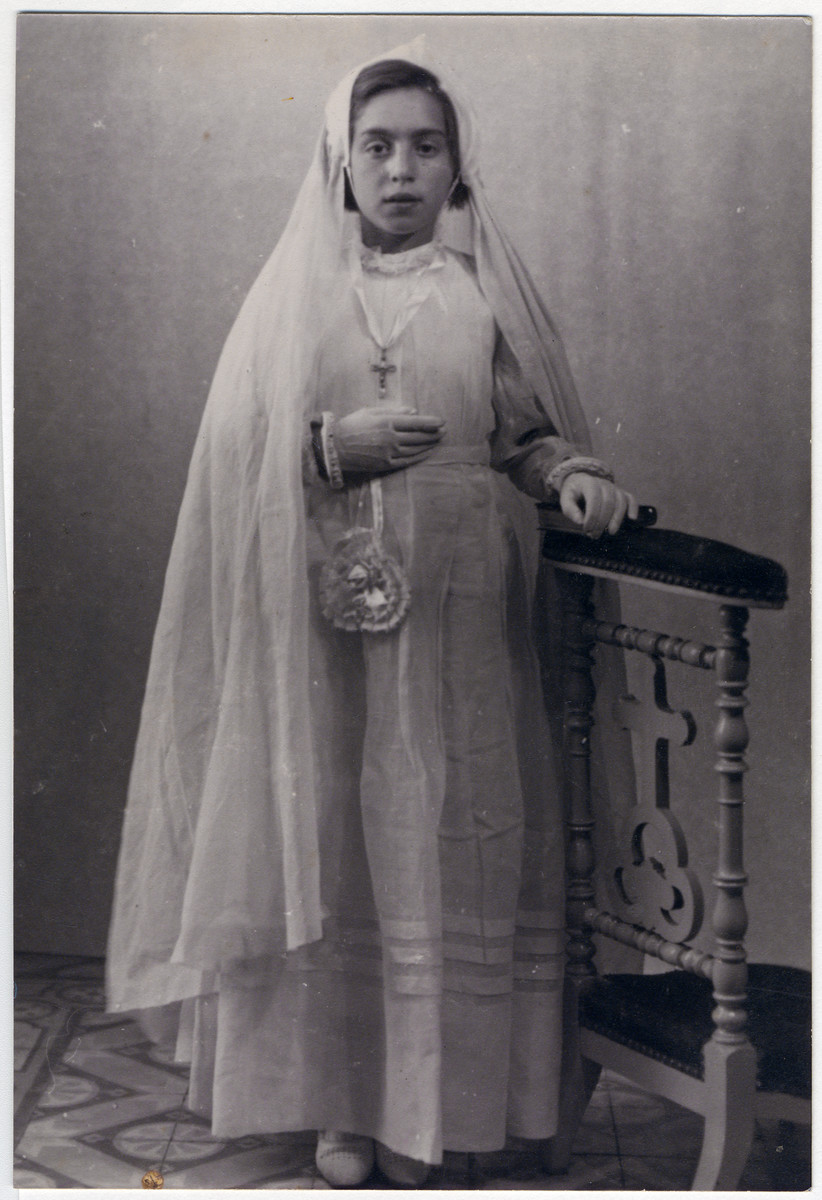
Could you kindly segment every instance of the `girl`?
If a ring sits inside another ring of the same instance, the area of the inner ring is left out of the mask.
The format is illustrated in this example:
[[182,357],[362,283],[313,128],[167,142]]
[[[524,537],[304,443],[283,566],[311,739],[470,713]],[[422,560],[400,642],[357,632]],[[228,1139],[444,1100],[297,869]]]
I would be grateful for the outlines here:
[[508,1135],[544,1139],[555,1133],[561,1037],[563,892],[560,800],[528,630],[534,563],[533,506],[514,490],[554,504],[591,536],[616,530],[637,504],[587,450],[587,434],[562,348],[527,273],[490,212],[477,172],[476,133],[469,111],[418,42],[348,75],[331,97],[315,158],[280,243],[247,299],[222,355],[195,451],[167,576],[131,783],[110,944],[109,991],[113,1010],[176,1005],[178,1053],[192,1056],[190,1105],[210,1117],[217,1136],[316,1128],[318,1167],[331,1185],[358,1185],[377,1163],[393,1183],[419,1185],[444,1150],[499,1150]]

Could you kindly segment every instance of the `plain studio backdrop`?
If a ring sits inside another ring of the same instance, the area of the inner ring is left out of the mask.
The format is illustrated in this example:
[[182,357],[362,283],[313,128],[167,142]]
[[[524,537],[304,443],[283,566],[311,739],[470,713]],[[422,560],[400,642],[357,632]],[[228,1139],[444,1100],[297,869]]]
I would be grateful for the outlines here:
[[[562,331],[599,454],[613,464],[620,482],[659,510],[660,525],[712,537],[779,560],[789,572],[791,600],[785,611],[752,613],[746,844],[751,957],[810,965],[810,24],[802,18],[618,17],[336,17],[26,14],[18,24],[16,381],[16,897],[19,950],[103,954],[127,781],[163,578],[194,439],[220,349],[241,302],[283,228],[319,133],[325,97],[348,68],[424,32],[462,79],[479,113],[487,190]],[[634,587],[623,590],[627,621],[712,639],[694,623],[713,607]],[[715,781],[708,728],[700,761],[672,772],[691,785],[686,823],[707,846],[713,841]],[[698,699],[685,670],[671,675],[670,702],[712,722],[712,704]]]

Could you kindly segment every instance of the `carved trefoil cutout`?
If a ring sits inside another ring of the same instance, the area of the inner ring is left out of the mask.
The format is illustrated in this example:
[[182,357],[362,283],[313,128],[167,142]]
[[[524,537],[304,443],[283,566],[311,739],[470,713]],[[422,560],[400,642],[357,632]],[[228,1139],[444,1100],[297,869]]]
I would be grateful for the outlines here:
[[689,868],[686,841],[680,824],[669,808],[669,746],[673,744],[681,747],[692,745],[698,729],[691,712],[672,710],[668,702],[665,666],[661,659],[654,657],[654,703],[652,707],[629,695],[615,705],[615,719],[633,734],[637,754],[638,804],[630,813],[629,863],[619,866],[615,872],[616,883],[631,920],[677,944],[690,940],[700,930],[704,909],[703,894],[698,878]]

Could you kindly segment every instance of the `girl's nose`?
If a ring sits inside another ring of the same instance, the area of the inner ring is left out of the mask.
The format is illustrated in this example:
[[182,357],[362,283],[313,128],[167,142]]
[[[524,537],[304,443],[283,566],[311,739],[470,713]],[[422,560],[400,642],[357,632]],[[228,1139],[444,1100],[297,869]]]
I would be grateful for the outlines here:
[[414,174],[413,157],[409,149],[397,145],[395,149],[390,162],[390,170],[392,179],[398,181],[412,179]]

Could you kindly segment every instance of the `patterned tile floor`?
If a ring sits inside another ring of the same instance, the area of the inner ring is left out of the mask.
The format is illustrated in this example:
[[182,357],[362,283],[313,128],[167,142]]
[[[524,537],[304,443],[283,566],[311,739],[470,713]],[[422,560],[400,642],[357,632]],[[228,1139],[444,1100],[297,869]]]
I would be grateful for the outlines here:
[[[207,1124],[184,1108],[188,1074],[146,1040],[136,1023],[103,1012],[101,960],[21,954],[16,960],[15,1041],[15,1187],[138,1188],[146,1170],[161,1168],[166,1188],[328,1188],[313,1165],[314,1138],[310,1135],[250,1136],[226,1142],[212,1138]],[[581,1128],[570,1170],[562,1176],[547,1176],[525,1156],[503,1173],[499,1157],[451,1155],[430,1180],[433,1189],[564,1190],[675,1190],[689,1187],[700,1145],[701,1120],[685,1110],[643,1092],[614,1075],[601,1079]],[[810,1151],[806,1132],[774,1125],[761,1127],[739,1190],[798,1191],[810,1188]],[[385,1181],[376,1175],[367,1187],[385,1188]]]

